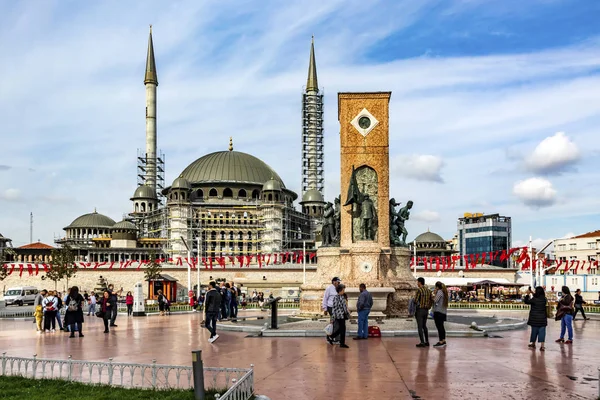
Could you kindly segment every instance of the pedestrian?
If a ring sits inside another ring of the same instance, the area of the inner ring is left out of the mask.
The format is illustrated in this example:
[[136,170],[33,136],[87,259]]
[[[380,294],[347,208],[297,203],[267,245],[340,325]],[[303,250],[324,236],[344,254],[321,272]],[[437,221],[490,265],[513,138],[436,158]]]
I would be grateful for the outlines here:
[[89,295],[87,291],[84,291],[83,296],[86,303],[87,303],[89,299]]
[[579,311],[581,311],[582,317],[583,315],[584,320],[590,320],[586,316],[583,306],[584,304],[588,304],[583,300],[580,289],[577,289],[575,295],[575,301],[574,305],[575,309],[573,316],[573,322],[576,318],[576,316]]
[[547,322],[547,312],[546,314],[547,300],[545,294],[544,288],[540,286],[535,288],[535,294],[529,289],[526,296],[523,299],[524,303],[530,305],[530,309],[527,324],[531,326],[530,342],[528,347],[534,349],[536,348],[536,338],[540,345],[540,351],[545,351],[545,342]]
[[335,319],[334,330],[331,335],[327,335],[327,340],[331,345],[335,344],[333,338],[339,335],[340,348],[350,348],[345,344],[346,328],[346,320],[348,320],[350,316],[344,296],[345,292],[345,286],[339,283],[336,287],[336,295],[333,300],[332,311],[332,317]]
[[109,333],[109,323],[112,317],[112,309],[115,305],[113,302],[111,292],[107,289],[105,289],[102,297],[100,301],[100,309],[99,313],[103,320],[105,329],[104,328],[104,333]]
[[158,290],[158,295],[157,299],[159,308],[160,315],[163,316],[165,315],[166,307],[166,298],[163,293],[162,290]]
[[230,291],[229,291],[225,282],[221,282],[220,287],[221,300],[220,305],[220,313],[219,320],[227,320],[229,315],[228,316],[229,307],[228,307],[230,299]]
[[96,296],[94,292],[93,291],[89,297],[88,316],[90,316],[90,314],[95,315],[96,311],[96,307],[97,301]]
[[42,326],[43,319],[44,315],[43,308],[43,301],[48,292],[45,288],[38,293],[34,302],[34,314],[36,326],[36,331],[40,334],[44,332]]
[[246,310],[247,304],[247,302],[246,293],[242,293],[241,304],[242,310]]
[[47,296],[42,303],[44,311],[44,331],[55,332],[55,324],[56,314],[58,307],[58,301],[55,295],[55,291],[50,291]]
[[204,307],[205,311],[205,327],[209,330],[210,334],[209,343],[212,343],[220,337],[216,332],[216,324],[219,313],[221,309],[220,307],[222,299],[221,295],[216,289],[216,284],[213,280],[209,284],[209,289],[205,297]]
[[197,312],[198,301],[197,298],[196,294],[193,294],[190,298],[189,304],[192,309],[193,307],[193,312]]
[[117,314],[118,310],[118,299],[117,294],[114,290],[114,285],[112,284],[111,283],[108,287],[110,298],[111,307],[110,324],[111,327],[117,327],[116,323]]
[[131,291],[128,291],[126,295],[126,299],[127,313],[128,316],[132,316],[133,311],[133,307],[134,299]]
[[[330,321],[333,325],[335,331],[335,320],[332,315],[333,309],[333,301],[337,294],[337,288],[341,281],[339,277],[334,277],[331,281],[331,285],[328,286],[325,291],[322,303],[322,309],[325,315],[330,315]],[[334,335],[332,338],[334,342],[338,340]]]
[[[65,331],[65,327],[63,326],[63,322],[61,319],[62,315],[60,314],[64,307],[64,303],[62,293],[58,292],[56,295],[57,304],[58,304],[56,312],[56,319],[58,323],[59,328],[61,331]],[[64,296],[65,298],[68,296]]]
[[421,348],[430,346],[429,341],[427,325],[427,322],[429,311],[432,305],[432,294],[429,288],[425,286],[425,278],[419,277],[417,281],[418,288],[414,298],[416,306],[415,318],[416,318],[420,343],[415,346]]
[[237,318],[238,308],[238,292],[233,282],[230,283],[232,284],[226,284],[226,286],[229,290],[230,292],[229,303],[229,312],[230,318],[234,319]]
[[368,318],[371,309],[373,305],[373,300],[372,295],[366,290],[366,286],[363,282],[359,286],[360,293],[357,301],[358,323],[358,328],[357,337],[353,338],[355,340],[362,340],[368,338]]
[[[561,343],[572,344],[573,339],[573,335],[572,322],[574,309],[573,307],[574,301],[573,297],[570,292],[570,290],[567,286],[563,286],[561,299],[557,305],[557,310],[555,318],[556,321],[561,320],[561,331],[560,338],[556,340],[557,343]],[[565,343],[564,337],[565,335],[565,331],[568,331],[568,339]]]
[[449,298],[446,285],[439,281],[435,285],[435,290],[433,310],[433,317],[438,333],[438,342],[432,347],[446,347],[446,333],[444,323],[447,318],[447,311]]
[[65,302],[66,306],[65,319],[65,325],[69,326],[70,338],[75,338],[75,331],[79,332],[79,337],[85,337],[82,333],[82,323],[84,322],[83,311],[83,306],[85,301],[84,297],[80,294],[77,286],[73,286],[70,290]]

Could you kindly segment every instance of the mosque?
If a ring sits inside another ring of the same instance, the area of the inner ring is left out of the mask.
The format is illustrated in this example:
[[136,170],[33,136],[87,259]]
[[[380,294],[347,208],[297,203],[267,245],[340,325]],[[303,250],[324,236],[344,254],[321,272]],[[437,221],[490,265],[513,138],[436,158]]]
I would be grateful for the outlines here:
[[205,155],[190,163],[169,186],[164,184],[164,156],[157,151],[156,106],[158,80],[151,26],[150,28],[144,82],[146,89],[146,151],[138,154],[138,185],[131,198],[132,210],[123,220],[118,222],[96,211],[77,217],[64,228],[66,235],[54,241],[60,246],[69,245],[80,262],[120,262],[134,260],[146,260],[153,256],[166,259],[187,258],[189,249],[191,256],[208,259],[252,255],[260,255],[299,250],[314,251],[315,243],[320,240],[319,230],[324,207],[323,120],[323,95],[318,86],[314,44],[314,38],[311,44],[307,82],[302,99],[302,184],[301,211],[293,206],[299,195],[287,187],[275,170],[257,157],[234,149],[232,137],[226,150]]

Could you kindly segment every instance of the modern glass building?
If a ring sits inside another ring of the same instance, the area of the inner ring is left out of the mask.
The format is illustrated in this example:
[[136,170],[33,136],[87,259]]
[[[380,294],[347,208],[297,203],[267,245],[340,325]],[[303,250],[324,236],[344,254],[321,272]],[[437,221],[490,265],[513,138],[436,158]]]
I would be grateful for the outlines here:
[[[458,249],[460,256],[487,253],[505,250],[508,251],[511,247],[512,235],[511,218],[497,214],[485,215],[481,213],[465,213],[463,218],[459,218],[457,226],[458,230]],[[498,256],[492,263],[488,257],[486,264],[508,268],[508,261],[501,262]],[[461,257],[461,265],[464,265],[464,258]]]

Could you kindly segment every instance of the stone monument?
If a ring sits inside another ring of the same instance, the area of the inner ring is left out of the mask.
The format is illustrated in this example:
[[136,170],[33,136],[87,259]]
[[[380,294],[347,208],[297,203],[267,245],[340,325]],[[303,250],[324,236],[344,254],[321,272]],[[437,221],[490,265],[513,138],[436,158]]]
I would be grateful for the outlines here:
[[338,117],[340,124],[341,156],[341,187],[347,198],[341,197],[339,247],[329,246],[319,248],[317,252],[318,260],[317,270],[301,288],[301,314],[322,313],[321,304],[324,290],[334,276],[340,277],[347,288],[350,310],[354,311],[360,282],[365,284],[375,300],[371,315],[403,316],[407,314],[408,300],[417,285],[409,267],[411,253],[407,247],[399,246],[399,239],[392,248],[390,219],[401,215],[390,216],[391,203],[389,193],[389,103],[391,92],[376,92],[372,93],[338,93]]

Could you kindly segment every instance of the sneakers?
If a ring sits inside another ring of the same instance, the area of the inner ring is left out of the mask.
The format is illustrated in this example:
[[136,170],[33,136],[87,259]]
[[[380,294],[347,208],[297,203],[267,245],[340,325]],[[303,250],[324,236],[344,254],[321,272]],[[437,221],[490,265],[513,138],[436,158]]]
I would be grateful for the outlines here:
[[82,338],[85,336],[81,333],[79,333],[79,337]]
[[446,346],[446,343],[444,342],[440,342],[436,343],[433,347],[437,348],[441,348]]
[[338,347],[343,348],[348,348],[350,347],[345,344],[343,344]]
[[420,343],[415,346],[419,348],[429,347],[429,344],[427,343]]
[[333,339],[329,336],[326,337],[326,338],[330,345],[334,345],[334,343]]
[[217,333],[216,335],[210,338],[209,341],[211,343],[212,343],[218,339],[219,337],[219,336]]

